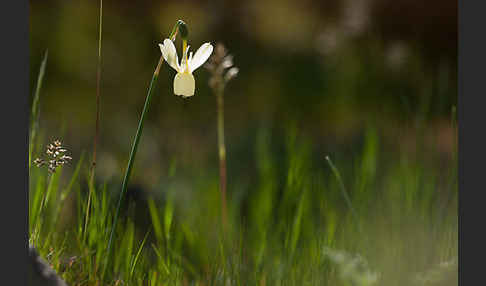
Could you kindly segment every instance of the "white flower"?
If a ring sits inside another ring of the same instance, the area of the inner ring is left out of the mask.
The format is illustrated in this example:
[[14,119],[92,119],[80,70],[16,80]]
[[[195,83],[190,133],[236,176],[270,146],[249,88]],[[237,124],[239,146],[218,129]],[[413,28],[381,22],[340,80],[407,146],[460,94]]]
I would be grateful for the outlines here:
[[213,50],[213,46],[209,43],[205,43],[195,52],[194,57],[192,52],[188,54],[189,46],[183,51],[183,55],[180,64],[174,44],[170,39],[165,39],[163,44],[159,44],[163,57],[168,64],[178,72],[174,79],[174,93],[183,97],[189,97],[194,95],[195,87],[195,81],[192,72],[205,63],[210,56]]

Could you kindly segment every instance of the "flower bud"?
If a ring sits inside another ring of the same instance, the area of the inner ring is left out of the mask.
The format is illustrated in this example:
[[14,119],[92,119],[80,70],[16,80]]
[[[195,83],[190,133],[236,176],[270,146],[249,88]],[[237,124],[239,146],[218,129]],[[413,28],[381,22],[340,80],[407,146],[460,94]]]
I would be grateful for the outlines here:
[[178,29],[180,33],[180,35],[183,40],[187,40],[188,36],[188,30],[187,26],[185,22],[181,20],[178,20],[177,25],[178,25]]

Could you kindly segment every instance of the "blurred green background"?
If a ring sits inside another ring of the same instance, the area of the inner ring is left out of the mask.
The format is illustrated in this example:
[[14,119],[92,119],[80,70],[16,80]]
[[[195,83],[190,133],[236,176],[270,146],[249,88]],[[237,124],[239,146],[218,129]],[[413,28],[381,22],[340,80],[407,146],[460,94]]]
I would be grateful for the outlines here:
[[[456,136],[451,119],[453,106],[457,105],[457,1],[369,0],[319,1],[315,0],[183,1],[125,1],[104,0],[103,5],[103,30],[101,104],[101,135],[98,148],[97,182],[110,184],[109,190],[117,194],[151,76],[160,56],[159,44],[166,38],[177,19],[185,20],[189,28],[189,43],[193,52],[204,42],[223,43],[234,57],[234,62],[241,72],[228,84],[225,94],[225,125],[228,173],[228,194],[232,213],[241,213],[241,224],[251,224],[253,215],[260,214],[259,204],[265,205],[264,189],[282,190],[306,180],[313,185],[338,189],[324,156],[329,155],[341,172],[355,204],[367,218],[371,233],[391,243],[397,238],[408,240],[403,231],[418,232],[421,249],[427,252],[437,239],[429,226],[444,219],[452,229],[450,241],[455,240],[456,212],[453,203],[456,192],[450,180],[455,174],[454,152]],[[43,144],[61,137],[76,162],[83,150],[91,154],[95,123],[96,70],[98,46],[98,1],[78,1],[30,0],[30,79],[34,87],[44,50],[50,50],[40,102],[40,126]],[[196,70],[196,95],[187,101],[172,94],[172,83],[175,72],[164,64],[142,137],[131,180],[131,196],[136,201],[148,194],[160,198],[167,189],[174,189],[187,210],[200,203],[210,206],[217,200],[218,159],[216,125],[216,100],[208,86],[209,72],[203,68]],[[307,215],[327,206],[329,201],[318,207],[318,194],[307,192]],[[386,258],[375,244],[375,260],[401,275]],[[418,268],[437,262],[432,254],[416,265],[410,264],[401,267]],[[402,228],[384,218],[395,213],[399,222],[411,226]],[[218,216],[199,206],[203,219]],[[385,203],[374,209],[373,202],[397,201],[397,207]],[[341,203],[337,209],[347,209],[339,194],[330,195]],[[431,218],[430,224],[415,220],[416,216]],[[281,205],[289,204],[294,211],[298,202],[289,203],[282,197]],[[196,190],[215,189],[210,195],[206,196]],[[363,195],[362,189],[374,189],[373,194]],[[401,254],[413,256],[404,245]],[[324,221],[333,221],[329,210]],[[303,229],[312,229],[310,221]],[[180,54],[180,42],[176,46]]]
[[[235,65],[240,68],[239,76],[228,85],[226,95],[226,130],[229,171],[251,164],[248,147],[258,127],[265,126],[279,131],[291,120],[316,144],[316,160],[340,147],[350,152],[362,136],[363,129],[371,123],[393,148],[408,148],[406,140],[413,140],[417,119],[428,129],[430,148],[447,153],[451,150],[450,112],[457,99],[457,31],[456,1],[385,1],[381,0],[319,1],[108,1],[104,3],[101,95],[102,111],[99,172],[107,177],[118,176],[124,167],[132,137],[135,132],[150,78],[160,54],[158,44],[164,40],[177,19],[186,20],[191,32],[189,43],[193,51],[206,41],[223,43],[234,56]],[[61,126],[65,128],[64,141],[77,155],[81,149],[90,150],[94,133],[98,23],[98,1],[30,1],[31,81],[34,85],[43,52],[49,48],[49,58],[41,100],[41,118],[49,139],[60,135]],[[196,71],[196,96],[186,101],[173,95],[172,83],[175,72],[164,64],[143,138],[134,181],[142,173],[146,178],[142,181],[157,180],[158,173],[167,171],[173,156],[181,167],[216,165],[216,101],[207,85],[208,72],[202,68]]]

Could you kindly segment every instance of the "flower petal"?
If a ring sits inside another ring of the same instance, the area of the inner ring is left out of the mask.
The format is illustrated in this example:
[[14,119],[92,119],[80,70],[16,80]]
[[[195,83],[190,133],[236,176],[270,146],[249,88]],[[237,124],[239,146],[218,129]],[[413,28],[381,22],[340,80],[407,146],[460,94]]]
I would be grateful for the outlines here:
[[180,72],[180,67],[178,62],[178,58],[177,54],[176,49],[173,43],[170,39],[165,39],[163,44],[159,44],[162,54],[166,62],[173,68],[177,71]]
[[205,63],[210,56],[213,50],[213,46],[209,43],[205,43],[198,49],[189,63],[190,72],[192,73],[192,72]]
[[194,95],[195,89],[195,80],[192,74],[188,73],[177,73],[174,79],[174,94],[184,97],[189,97]]

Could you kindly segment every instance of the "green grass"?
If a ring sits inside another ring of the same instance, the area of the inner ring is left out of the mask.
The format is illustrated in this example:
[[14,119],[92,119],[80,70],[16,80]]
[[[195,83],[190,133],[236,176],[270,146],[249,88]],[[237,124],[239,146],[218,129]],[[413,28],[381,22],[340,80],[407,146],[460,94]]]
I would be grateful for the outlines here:
[[[272,151],[272,135],[269,129],[261,129],[254,145],[256,159],[254,184],[243,187],[229,184],[228,218],[230,227],[224,238],[221,230],[218,179],[211,170],[197,177],[184,179],[187,187],[182,187],[176,178],[159,188],[158,193],[146,201],[128,202],[126,214],[120,218],[114,237],[114,252],[107,264],[106,279],[111,286],[122,282],[126,285],[427,285],[425,275],[432,271],[431,277],[447,278],[451,274],[455,279],[446,279],[447,285],[457,285],[457,187],[448,176],[444,183],[440,174],[454,172],[456,162],[450,161],[450,171],[432,167],[411,159],[407,153],[387,155],[380,151],[380,139],[374,129],[366,133],[361,151],[355,157],[338,160],[340,154],[329,154],[334,164],[331,169],[323,154],[322,160],[311,157],[313,148],[311,141],[298,135],[298,129],[290,127],[283,153]],[[50,177],[44,169],[32,168],[30,182],[30,240],[70,285],[106,285],[100,281],[116,207],[117,187],[97,186],[92,194],[92,211],[86,231],[87,239],[83,239],[89,163],[82,154],[69,168],[69,173],[61,169]],[[134,208],[147,210],[145,217],[149,227],[136,226]],[[377,284],[369,284],[365,277],[378,277]],[[452,266],[441,272],[441,262],[450,262]],[[244,188],[244,196],[230,190]],[[343,186],[348,197],[343,196]]]

